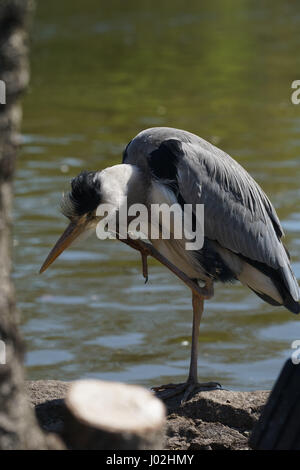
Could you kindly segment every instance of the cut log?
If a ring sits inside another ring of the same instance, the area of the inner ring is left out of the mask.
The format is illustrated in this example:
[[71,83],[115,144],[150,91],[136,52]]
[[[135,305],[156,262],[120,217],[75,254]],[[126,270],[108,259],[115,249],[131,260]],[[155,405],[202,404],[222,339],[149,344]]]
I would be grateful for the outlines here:
[[85,380],[76,382],[70,387],[65,400],[66,410],[64,434],[64,439],[68,446],[73,449],[116,450],[125,450],[164,449],[164,441],[166,413],[164,404],[149,391],[139,386],[131,385],[115,382],[109,382],[97,380]]

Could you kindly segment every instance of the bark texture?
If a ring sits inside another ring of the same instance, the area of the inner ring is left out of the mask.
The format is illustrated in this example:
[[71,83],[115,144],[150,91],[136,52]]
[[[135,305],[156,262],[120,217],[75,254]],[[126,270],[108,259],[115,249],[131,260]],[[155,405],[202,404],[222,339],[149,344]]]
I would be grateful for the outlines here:
[[5,83],[6,95],[5,104],[0,104],[0,339],[5,343],[6,363],[0,365],[0,449],[36,449],[56,447],[57,443],[55,438],[47,439],[38,426],[33,412],[29,405],[24,392],[23,348],[23,342],[18,329],[18,318],[16,310],[13,285],[11,279],[11,252],[12,230],[11,212],[13,195],[12,190],[12,182],[14,174],[15,162],[19,140],[19,132],[22,114],[19,99],[26,88],[29,78],[28,53],[28,32],[29,20],[32,13],[33,5],[32,0],[0,0],[0,79]]

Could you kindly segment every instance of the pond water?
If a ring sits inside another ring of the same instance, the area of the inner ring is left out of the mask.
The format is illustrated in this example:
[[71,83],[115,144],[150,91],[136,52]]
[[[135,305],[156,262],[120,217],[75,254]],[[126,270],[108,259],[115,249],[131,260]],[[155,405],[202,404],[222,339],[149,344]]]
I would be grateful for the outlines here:
[[[300,11],[298,2],[241,2],[121,1],[100,2],[95,0],[65,1],[38,2],[32,33],[31,50],[32,75],[30,87],[24,101],[23,146],[19,159],[15,184],[14,236],[15,254],[14,275],[27,350],[26,363],[28,378],[71,380],[92,377],[150,385],[185,380],[189,362],[192,313],[190,293],[174,276],[156,262],[151,261],[149,283],[143,284],[139,255],[117,241],[99,241],[95,236],[68,250],[41,276],[37,273],[50,248],[67,224],[59,209],[61,193],[69,188],[69,180],[83,169],[97,170],[120,162],[123,148],[142,129],[154,126],[170,126],[192,131],[227,151],[253,175],[270,197],[282,221],[296,276],[300,278],[300,107],[291,103],[291,81],[299,79]],[[214,298],[207,302],[201,326],[199,350],[199,377],[204,380],[215,380],[232,389],[263,389],[271,387],[284,361],[291,354],[291,341],[300,338],[299,318],[286,310],[269,306],[242,285],[216,285]]]

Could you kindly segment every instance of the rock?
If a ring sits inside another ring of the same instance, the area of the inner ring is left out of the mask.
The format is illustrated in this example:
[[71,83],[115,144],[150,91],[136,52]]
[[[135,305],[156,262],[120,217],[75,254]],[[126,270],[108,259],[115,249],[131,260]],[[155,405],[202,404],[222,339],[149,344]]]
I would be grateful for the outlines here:
[[64,399],[67,391],[71,384],[71,382],[64,382],[56,380],[39,380],[37,381],[26,381],[26,390],[29,396],[30,401],[33,406],[36,406],[52,400],[60,400]]
[[257,421],[269,395],[268,391],[243,392],[223,390],[215,390],[211,391],[200,392],[195,395],[187,402],[180,406],[179,400],[166,402],[169,412],[168,416],[167,439],[167,449],[195,450],[206,449],[212,450],[223,449],[249,449],[248,441],[253,427]]
[[[222,390],[198,392],[187,402],[180,406],[179,398],[166,401],[168,411],[166,449],[174,450],[178,449],[183,450],[218,450],[249,449],[248,441],[253,427],[257,421],[269,395],[269,391],[261,391],[245,392]],[[39,381],[27,382],[27,390],[32,406],[35,406],[36,415],[41,426],[45,431],[55,432],[61,435],[63,427],[65,410],[64,403],[64,398],[71,383],[51,380]]]
[[64,398],[71,383],[53,380],[41,380],[37,381],[26,381],[26,390],[30,400],[31,405],[35,408],[35,412],[39,423],[43,430],[61,435],[63,430],[64,416],[65,409],[64,404]]

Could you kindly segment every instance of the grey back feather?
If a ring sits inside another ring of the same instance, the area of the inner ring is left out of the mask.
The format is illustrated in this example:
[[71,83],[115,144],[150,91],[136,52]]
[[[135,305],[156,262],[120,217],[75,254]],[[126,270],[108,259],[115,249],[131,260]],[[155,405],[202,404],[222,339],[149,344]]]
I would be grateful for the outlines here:
[[[185,131],[169,128],[153,128],[142,132],[131,142],[127,149],[124,162],[135,164],[144,169],[149,171],[148,163],[151,152],[159,147],[162,142],[166,143],[172,138],[172,151],[177,153],[176,157],[178,189],[186,204],[204,204],[205,218],[205,236],[212,240],[216,240],[220,245],[234,252],[256,261],[263,263],[272,268],[281,270],[286,285],[295,301],[299,300],[299,287],[290,266],[288,257],[281,240],[283,233],[281,225],[275,210],[265,193],[245,169],[227,154],[198,136]],[[178,143],[174,151],[174,138]]]

